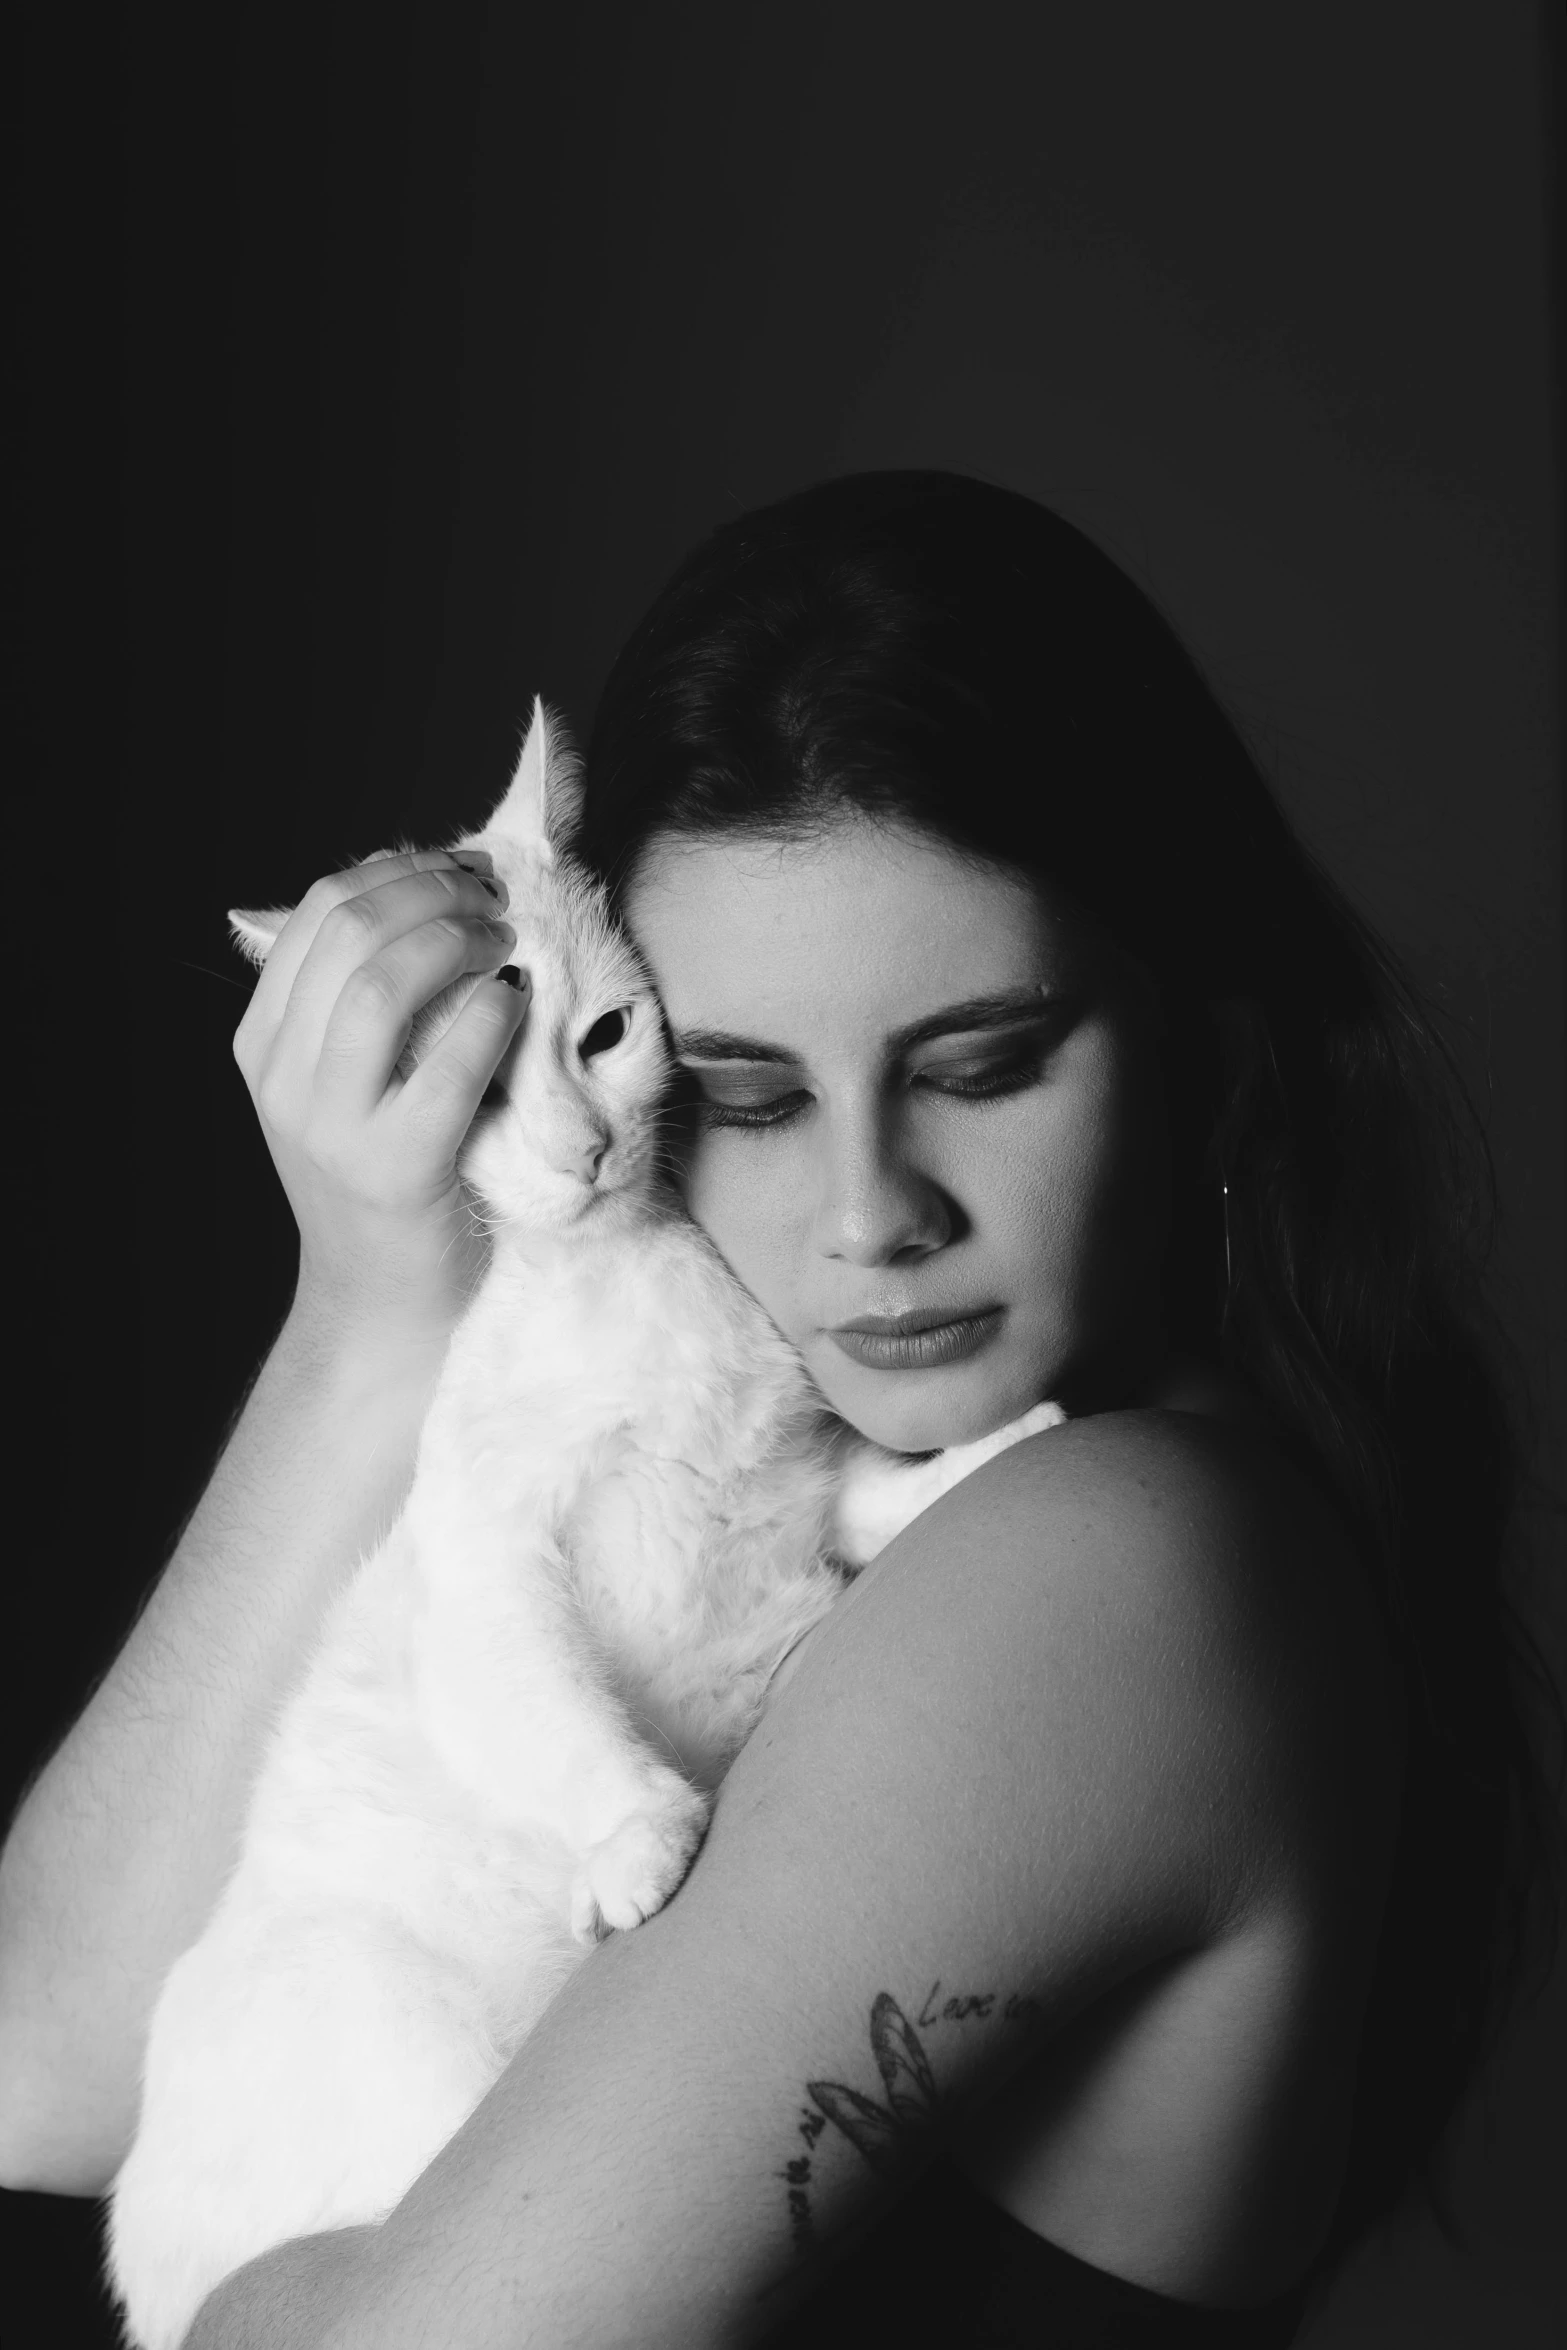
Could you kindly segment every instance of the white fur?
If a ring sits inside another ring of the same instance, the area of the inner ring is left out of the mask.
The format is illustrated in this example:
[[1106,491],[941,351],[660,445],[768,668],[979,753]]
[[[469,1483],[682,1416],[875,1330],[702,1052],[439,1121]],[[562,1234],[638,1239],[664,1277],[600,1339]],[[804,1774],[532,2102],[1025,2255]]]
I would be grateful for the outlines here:
[[[139,2350],[174,2350],[204,2297],[232,2270],[285,2238],[383,2218],[477,2103],[567,1975],[602,1931],[635,1926],[675,1890],[701,1838],[713,1790],[756,1719],[771,1675],[860,1565],[977,1461],[1062,1416],[1053,1404],[975,1444],[913,1464],[853,1440],[827,1413],[795,1353],[656,1177],[657,1116],[668,1064],[652,986],[594,887],[561,851],[575,813],[575,769],[539,706],[515,779],[477,845],[493,852],[534,994],[504,1077],[508,1099],[476,1120],[462,1165],[494,1228],[492,1268],[452,1344],[425,1427],[403,1516],[326,1615],[305,1679],[284,1710],[260,1768],[237,1866],[204,1933],[170,1971],[151,2025],[139,2133],[113,2188],[109,2266]],[[449,988],[419,1021],[404,1068],[429,1048],[476,982]],[[629,1012],[620,1042],[584,1062],[576,1048],[604,1012]],[[262,960],[286,914],[233,917],[246,949]]]

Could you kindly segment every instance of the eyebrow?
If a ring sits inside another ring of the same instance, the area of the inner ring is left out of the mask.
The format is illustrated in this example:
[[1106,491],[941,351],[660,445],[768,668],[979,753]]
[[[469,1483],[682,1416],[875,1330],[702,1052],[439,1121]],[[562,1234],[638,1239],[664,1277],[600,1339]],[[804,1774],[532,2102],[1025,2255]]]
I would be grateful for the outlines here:
[[[1036,987],[977,996],[943,1008],[891,1032],[884,1041],[895,1054],[947,1034],[1013,1027],[1042,1018],[1064,999]],[[681,1060],[701,1062],[738,1061],[795,1064],[802,1058],[798,1053],[768,1042],[725,1031],[696,1028],[676,1033],[673,1041]]]

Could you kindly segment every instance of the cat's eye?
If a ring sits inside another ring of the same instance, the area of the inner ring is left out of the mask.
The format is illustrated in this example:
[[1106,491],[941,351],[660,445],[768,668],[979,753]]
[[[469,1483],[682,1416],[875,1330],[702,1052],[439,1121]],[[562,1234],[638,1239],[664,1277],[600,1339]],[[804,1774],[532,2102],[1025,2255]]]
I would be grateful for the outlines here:
[[582,1039],[579,1048],[580,1056],[584,1061],[612,1049],[622,1041],[630,1026],[629,1010],[618,1008],[596,1020]]

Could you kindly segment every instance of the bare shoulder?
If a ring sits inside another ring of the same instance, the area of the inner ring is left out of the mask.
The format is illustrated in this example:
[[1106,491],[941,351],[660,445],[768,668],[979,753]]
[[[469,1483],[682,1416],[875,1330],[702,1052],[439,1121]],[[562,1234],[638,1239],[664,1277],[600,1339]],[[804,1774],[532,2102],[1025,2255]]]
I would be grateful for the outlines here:
[[[1345,1532],[1330,1505],[1266,1439],[1221,1419],[1177,1410],[1097,1414],[1024,1440],[951,1489],[888,1547],[800,1656],[791,1700],[814,1743],[852,1685],[859,1714],[875,1713],[883,1740],[916,1735],[971,1771],[975,1724],[1012,1748],[1009,1777],[1032,1782],[1053,1816],[1087,1803],[1118,1854],[1164,1852],[1180,1879],[1180,1900],[1218,1923],[1259,1891],[1259,1875],[1284,1855],[1307,1870],[1385,1765],[1386,1673],[1374,1612]],[[1128,1839],[1125,1823],[1135,1815],[1150,1835]]]
[[1196,1631],[1228,1623],[1236,1633],[1265,1634],[1270,1623],[1300,1633],[1300,1616],[1355,1605],[1361,1579],[1344,1526],[1331,1505],[1268,1439],[1222,1418],[1182,1411],[1141,1410],[1106,1413],[1068,1423],[1009,1448],[944,1498],[946,1539],[972,1539],[1012,1571],[1032,1575],[1057,1605],[1077,1595],[1102,1607],[1111,1593],[1164,1621],[1187,1615]]
[[[1141,1410],[1096,1414],[1026,1439],[986,1463],[920,1515],[861,1577],[848,1605],[865,1604],[874,1590],[890,1631],[904,1618],[963,1615],[976,1639],[987,1629],[1009,1655],[1020,1631],[1060,1649],[1074,1637],[1174,1642],[1192,1664],[1216,1646],[1232,1661],[1246,1647],[1264,1668],[1273,1642],[1286,1639],[1299,1660],[1316,1626],[1332,1648],[1358,1623],[1374,1646],[1372,1609],[1347,1534],[1333,1507],[1272,1443],[1223,1419],[1181,1411]],[[919,1606],[899,1607],[889,1587],[920,1584]]]
[[1266,1672],[1275,1643],[1284,1641],[1301,1667],[1321,1636],[1331,1651],[1348,1635],[1375,1643],[1372,1608],[1347,1532],[1334,1507],[1265,1436],[1217,1417],[1180,1411],[1140,1410],[1094,1415],[1028,1439],[993,1460],[945,1497],[927,1530],[966,1554],[970,1545],[998,1577],[1014,1579],[1039,1602],[1041,1632],[1060,1637],[1066,1623],[1082,1620],[1138,1638],[1157,1633],[1193,1653],[1215,1649],[1233,1665],[1246,1652]]
[[947,1541],[966,1551],[970,1541],[1016,1591],[1015,1635],[1028,1621],[1041,1641],[1080,1643],[1079,1654],[1131,1669],[1134,1657],[1159,1658],[1164,1677],[1178,1673],[1199,1702],[1218,1711],[1251,1760],[1297,1774],[1313,1752],[1342,1750],[1346,1732],[1363,1718],[1372,1737],[1387,1715],[1391,1667],[1364,1570],[1337,1509],[1265,1433],[1204,1412],[1141,1410],[1101,1414],[1065,1425],[1015,1446],[954,1491]]

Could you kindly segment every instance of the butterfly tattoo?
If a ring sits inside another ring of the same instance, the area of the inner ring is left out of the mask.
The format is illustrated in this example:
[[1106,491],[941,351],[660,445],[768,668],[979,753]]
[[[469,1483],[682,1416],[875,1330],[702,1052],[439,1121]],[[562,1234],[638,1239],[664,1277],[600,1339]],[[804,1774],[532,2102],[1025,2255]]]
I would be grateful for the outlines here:
[[813,2198],[817,2144],[831,2127],[847,2139],[875,2175],[893,2184],[906,2175],[913,2141],[940,2125],[947,2109],[920,2036],[920,2026],[997,2022],[1032,2034],[1044,2019],[1039,1999],[1019,1990],[946,1993],[939,1979],[932,1984],[913,2021],[890,1992],[883,1991],[874,1999],[870,2019],[871,2052],[885,2093],[882,2101],[840,2081],[810,2080],[804,2086],[809,2102],[800,2104],[795,2120],[798,2148],[775,2175],[785,2183],[790,2234],[795,2253],[803,2259],[814,2250]]
[[896,2176],[907,2148],[909,2131],[937,2119],[941,2099],[918,2033],[891,1994],[882,1991],[873,2004],[870,2022],[871,2050],[885,2090],[885,2105],[845,2084],[819,2080],[806,2083],[807,2094],[822,2115],[849,2139],[871,2168],[881,2176]]

